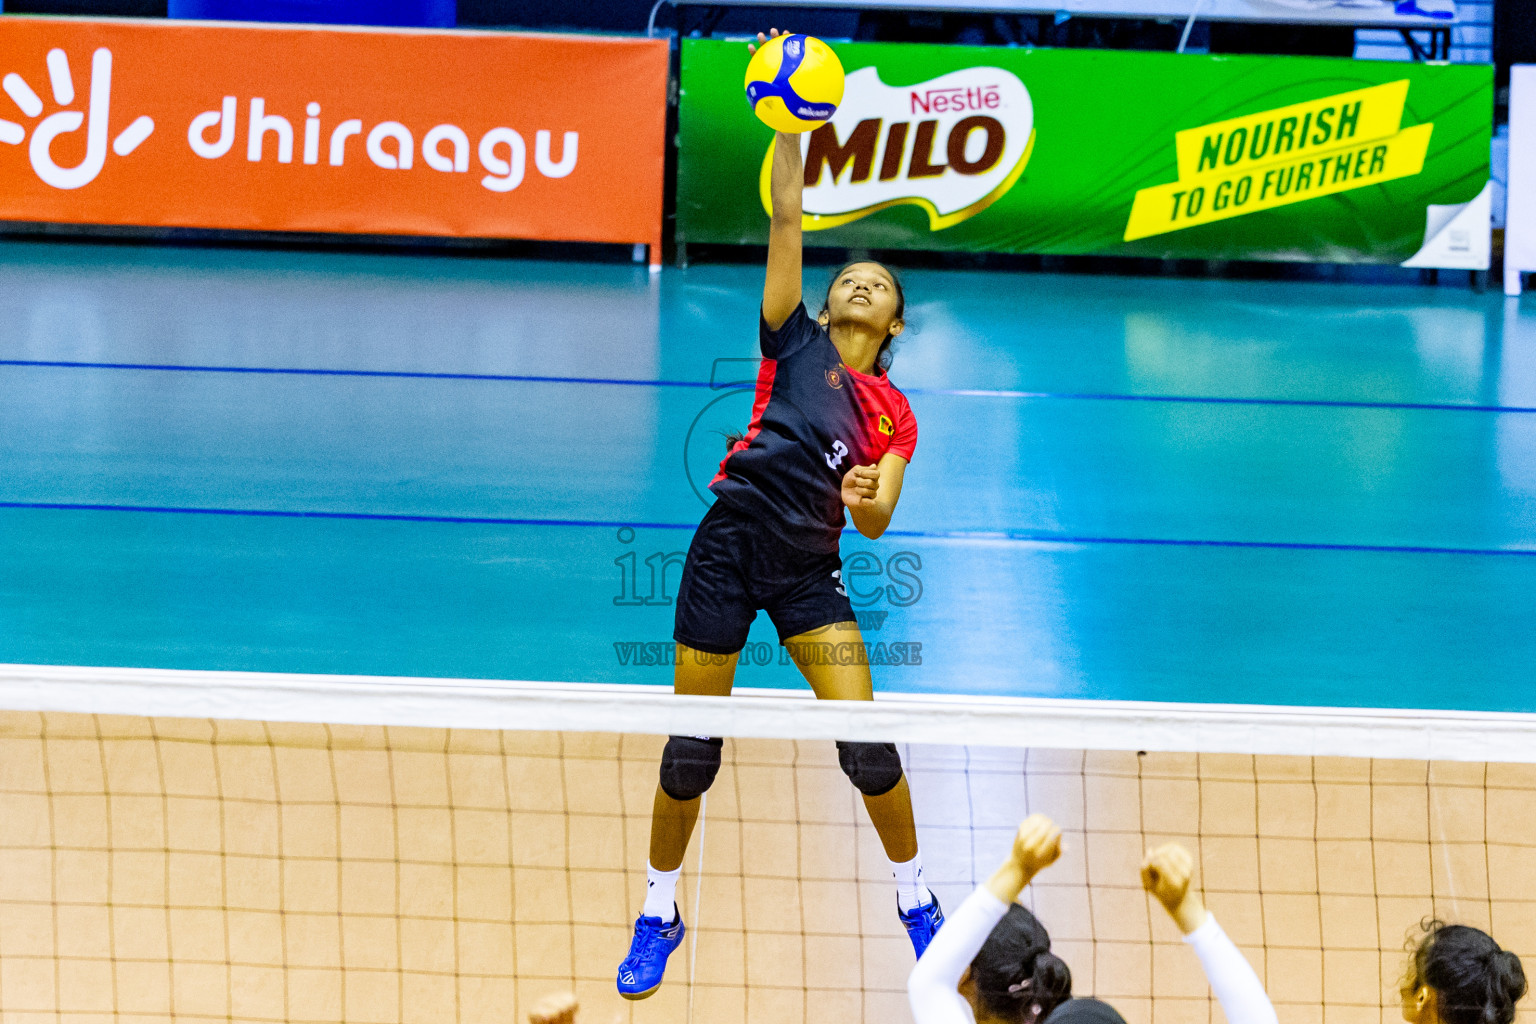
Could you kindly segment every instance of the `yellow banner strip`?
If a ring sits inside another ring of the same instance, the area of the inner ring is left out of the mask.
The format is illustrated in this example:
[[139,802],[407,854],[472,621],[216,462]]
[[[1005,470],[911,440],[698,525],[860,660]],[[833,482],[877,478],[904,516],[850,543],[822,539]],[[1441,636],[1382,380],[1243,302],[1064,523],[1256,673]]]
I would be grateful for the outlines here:
[[1188,182],[1199,176],[1223,174],[1281,162],[1391,136],[1399,130],[1410,82],[1405,79],[1234,118],[1177,132],[1175,137],[1179,181]]
[[1137,191],[1124,236],[1127,242],[1367,186],[1421,173],[1434,124],[1421,124],[1376,141],[1307,155],[1267,167],[1236,168],[1224,174],[1204,174],[1192,181],[1183,180]]

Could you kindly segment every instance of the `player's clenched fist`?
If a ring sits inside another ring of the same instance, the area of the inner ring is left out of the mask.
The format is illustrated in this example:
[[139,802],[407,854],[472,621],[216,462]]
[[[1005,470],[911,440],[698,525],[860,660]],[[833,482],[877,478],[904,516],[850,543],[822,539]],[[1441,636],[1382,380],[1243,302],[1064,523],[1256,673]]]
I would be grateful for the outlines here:
[[1012,858],[1027,877],[1032,877],[1044,868],[1055,862],[1061,854],[1061,830],[1047,816],[1036,814],[1022,822],[1014,839]]
[[865,466],[854,466],[845,474],[842,484],[841,496],[845,505],[851,508],[873,505],[877,496],[880,476],[878,465],[872,464]]
[[1185,934],[1192,932],[1203,923],[1207,915],[1200,897],[1190,889],[1193,872],[1193,858],[1187,850],[1175,843],[1169,843],[1147,852],[1140,871],[1143,887],[1159,901]]
[[1056,861],[1061,855],[1061,830],[1046,816],[1037,814],[1029,817],[1020,824],[1007,858],[985,885],[1003,904],[1011,903],[1036,874]]

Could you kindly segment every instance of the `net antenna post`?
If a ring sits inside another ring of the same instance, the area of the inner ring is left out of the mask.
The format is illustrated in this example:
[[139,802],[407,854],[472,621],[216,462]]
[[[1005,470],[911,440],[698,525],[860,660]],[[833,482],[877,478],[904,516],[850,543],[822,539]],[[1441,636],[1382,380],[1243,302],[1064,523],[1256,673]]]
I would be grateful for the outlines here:
[[655,36],[655,28],[656,18],[660,8],[663,4],[672,2],[672,0],[656,0],[649,14],[647,26],[647,37]]
[[1191,32],[1202,4],[1203,0],[1195,0],[1186,22],[1175,53],[1184,53]]
[[693,911],[694,928],[691,934],[690,949],[687,1019],[688,1024],[692,1024],[697,956],[698,930],[700,926],[701,898],[704,875],[704,853],[707,824],[707,801],[708,795],[707,791],[701,795],[700,811],[697,824],[699,840],[698,865],[695,884],[695,897]]

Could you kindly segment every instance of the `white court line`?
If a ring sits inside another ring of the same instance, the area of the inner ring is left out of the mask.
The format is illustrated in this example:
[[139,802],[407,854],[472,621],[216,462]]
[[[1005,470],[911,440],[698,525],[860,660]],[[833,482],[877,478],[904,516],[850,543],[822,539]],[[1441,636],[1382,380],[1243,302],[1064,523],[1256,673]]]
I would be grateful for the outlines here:
[[665,686],[19,665],[0,665],[0,709],[342,724],[700,735],[816,740],[831,739],[1038,748],[1306,755],[1536,763],[1536,714],[892,694],[879,694],[873,702],[816,702],[807,691],[741,688],[731,697],[680,697]]

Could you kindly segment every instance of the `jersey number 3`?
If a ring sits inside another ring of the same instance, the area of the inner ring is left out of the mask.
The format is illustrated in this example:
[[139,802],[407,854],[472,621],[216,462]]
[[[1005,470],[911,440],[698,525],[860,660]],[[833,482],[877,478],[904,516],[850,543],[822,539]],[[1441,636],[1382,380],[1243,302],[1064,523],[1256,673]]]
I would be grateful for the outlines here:
[[833,453],[824,453],[824,457],[829,468],[836,470],[843,460],[843,458],[849,454],[849,450],[845,444],[840,440],[834,440],[832,445]]

